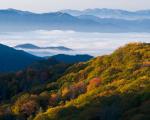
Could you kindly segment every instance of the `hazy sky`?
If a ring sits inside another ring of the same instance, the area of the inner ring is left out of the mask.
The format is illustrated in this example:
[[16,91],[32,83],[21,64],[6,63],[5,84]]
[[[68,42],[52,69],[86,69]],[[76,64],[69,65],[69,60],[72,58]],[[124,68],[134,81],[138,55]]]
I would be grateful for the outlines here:
[[79,9],[96,8],[115,8],[122,9],[133,10],[146,9],[150,9],[150,0],[0,0],[0,9],[13,8],[23,10],[28,10],[36,12],[40,12],[53,11],[65,9]]

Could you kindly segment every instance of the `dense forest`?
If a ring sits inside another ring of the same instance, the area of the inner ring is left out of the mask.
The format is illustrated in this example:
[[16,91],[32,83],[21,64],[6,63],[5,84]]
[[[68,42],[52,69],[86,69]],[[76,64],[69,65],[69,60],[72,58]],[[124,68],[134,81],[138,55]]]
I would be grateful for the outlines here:
[[98,57],[92,59],[86,62],[81,62],[73,64],[67,64],[58,62],[53,60],[45,61],[38,63],[34,64],[25,70],[7,74],[0,74],[0,98],[1,102],[0,107],[0,119],[3,120],[150,120],[150,52],[150,43],[131,43],[119,48],[110,55],[105,55]]

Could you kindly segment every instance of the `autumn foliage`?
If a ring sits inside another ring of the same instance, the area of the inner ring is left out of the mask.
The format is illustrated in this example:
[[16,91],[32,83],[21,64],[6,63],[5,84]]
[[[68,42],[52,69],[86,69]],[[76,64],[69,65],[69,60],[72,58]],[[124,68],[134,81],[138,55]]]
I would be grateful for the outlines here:
[[99,86],[100,85],[102,80],[99,78],[93,78],[93,79],[89,81],[89,83],[87,87],[87,91],[89,91]]
[[[55,66],[52,73],[52,68],[51,69],[43,70],[40,73],[30,69],[24,72],[17,72],[15,76],[12,74],[7,75],[7,80],[5,75],[0,77],[5,79],[0,84],[1,89],[5,91],[7,90],[11,95],[7,94],[3,96],[0,99],[5,99],[9,96],[14,96],[9,100],[1,102],[0,111],[0,119],[5,120],[70,120],[74,119],[75,120],[149,120],[150,116],[149,114],[150,98],[150,55],[150,43],[132,43],[118,49],[113,53],[109,55],[100,56],[93,59],[87,62],[75,64],[64,70],[63,74],[58,74],[61,67]],[[2,84],[7,82],[5,81],[9,81],[7,88],[10,88],[10,86],[15,85],[13,89],[6,89]],[[18,83],[22,78],[24,79],[22,83]],[[23,86],[26,91],[22,92]],[[14,94],[19,92],[21,94]],[[40,82],[38,78],[40,78]],[[43,84],[43,80],[45,81]]]

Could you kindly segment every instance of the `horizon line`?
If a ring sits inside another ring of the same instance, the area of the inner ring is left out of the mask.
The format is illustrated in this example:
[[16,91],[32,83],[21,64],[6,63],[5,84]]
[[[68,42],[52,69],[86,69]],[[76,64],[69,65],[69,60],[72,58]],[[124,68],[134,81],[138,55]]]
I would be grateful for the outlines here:
[[67,10],[77,11],[81,11],[82,13],[82,11],[91,10],[99,9],[100,10],[104,9],[113,10],[119,10],[131,12],[145,11],[149,11],[150,9],[146,9],[132,10],[123,9],[115,8],[93,8],[79,9],[65,9],[55,10],[45,11],[41,12],[43,11],[39,12],[41,11],[37,12],[33,10],[17,9],[18,8],[0,8],[0,10],[16,10],[25,12],[38,13],[46,13],[55,12],[59,12]]

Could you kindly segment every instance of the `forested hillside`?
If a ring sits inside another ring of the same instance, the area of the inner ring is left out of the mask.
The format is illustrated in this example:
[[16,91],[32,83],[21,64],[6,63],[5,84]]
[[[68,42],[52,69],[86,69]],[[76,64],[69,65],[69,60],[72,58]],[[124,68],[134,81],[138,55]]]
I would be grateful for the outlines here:
[[47,83],[42,89],[34,89],[34,91],[20,93],[11,98],[11,100],[5,101],[1,103],[0,115],[2,120],[149,120],[150,118],[150,78],[150,43],[131,43],[127,45],[118,49],[110,55],[106,55],[95,58],[87,62],[78,63],[66,68],[62,75],[51,82]]
[[84,54],[86,55],[82,54],[84,55],[69,55],[61,54],[57,54],[59,55],[55,55],[49,58],[55,59],[64,63],[69,63],[70,64],[80,62],[85,62],[93,58],[93,56],[88,55]]
[[7,45],[0,44],[0,73],[3,72],[9,72],[21,70],[25,68],[33,63],[37,61],[42,60],[42,58],[32,55],[26,52],[20,50],[16,50],[11,47],[5,46]]
[[[42,89],[46,89],[43,87],[49,85],[47,84],[54,81],[60,77],[63,73],[70,65],[71,64],[66,64],[61,62],[54,59],[48,58],[50,59],[44,59],[36,62],[32,64],[28,67],[26,69],[15,72],[6,73],[0,74],[0,100],[4,101],[9,99],[15,95],[22,92],[36,91],[37,92]],[[37,90],[34,90],[35,89]]]

